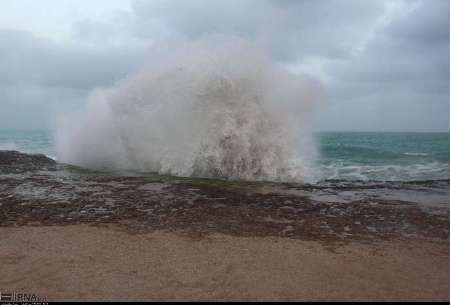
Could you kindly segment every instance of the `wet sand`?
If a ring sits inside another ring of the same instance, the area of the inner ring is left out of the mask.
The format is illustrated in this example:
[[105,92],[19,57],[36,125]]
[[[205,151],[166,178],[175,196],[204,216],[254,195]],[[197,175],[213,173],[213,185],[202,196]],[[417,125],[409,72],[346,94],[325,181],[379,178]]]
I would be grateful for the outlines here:
[[46,297],[48,301],[113,300],[444,300],[450,301],[450,243],[441,241],[437,242],[418,240],[393,240],[367,244],[351,243],[330,249],[322,243],[275,237],[238,237],[216,234],[198,236],[179,232],[170,233],[159,231],[142,234],[131,234],[120,227],[112,225],[103,227],[84,225],[71,226],[7,227],[0,228],[0,286],[4,292],[9,291],[31,293]]

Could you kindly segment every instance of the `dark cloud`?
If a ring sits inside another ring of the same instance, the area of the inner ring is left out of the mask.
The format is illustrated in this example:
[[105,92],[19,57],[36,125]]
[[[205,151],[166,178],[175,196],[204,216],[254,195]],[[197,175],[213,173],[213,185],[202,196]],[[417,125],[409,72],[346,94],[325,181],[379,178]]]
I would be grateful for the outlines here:
[[108,86],[123,78],[142,61],[143,51],[134,49],[120,48],[85,47],[67,44],[63,45],[57,44],[51,41],[39,38],[28,32],[9,30],[0,30],[0,106],[2,110],[0,114],[0,128],[7,128],[48,128],[53,115],[57,112],[83,106],[83,101],[92,89],[103,86]]
[[404,130],[416,131],[421,130],[427,131],[450,130],[448,116],[450,112],[450,57],[450,45],[446,39],[441,40],[436,38],[448,36],[450,32],[450,27],[443,27],[444,16],[450,16],[450,2],[426,1],[416,6],[414,10],[393,22],[375,34],[362,53],[349,60],[330,63],[327,68],[328,73],[334,77],[329,87],[329,103],[342,120],[333,120],[331,113],[327,113],[329,130],[347,125],[347,129]]
[[[20,123],[31,121],[25,109],[34,109],[37,122],[49,118],[41,113],[67,108],[77,108],[90,90],[98,86],[109,86],[135,69],[142,62],[145,46],[173,40],[192,40],[214,33],[235,35],[255,41],[270,50],[275,60],[289,67],[299,67],[300,72],[309,65],[320,69],[315,75],[323,79],[326,99],[321,111],[321,129],[378,130],[450,130],[450,55],[450,1],[442,0],[403,1],[319,0],[238,0],[220,1],[198,0],[133,0],[131,10],[119,11],[104,18],[94,19],[81,18],[72,24],[73,36],[68,39],[71,43],[57,43],[37,37],[30,33],[10,30],[0,30],[0,105],[3,110],[0,114],[0,127],[14,125],[12,117],[21,117]],[[399,10],[388,21],[383,19],[392,4],[399,4]]]
[[116,80],[122,79],[138,63],[138,57],[142,57],[142,51],[124,48],[115,48],[83,47],[75,45],[59,45],[47,40],[37,38],[30,33],[15,31],[0,30],[0,62],[3,72],[0,78],[0,83],[7,84],[25,84],[40,85],[46,87],[60,87],[90,89],[99,86],[109,85]]
[[435,45],[446,45],[450,44],[450,1],[446,0],[435,0],[431,1],[424,1],[409,15],[393,25],[390,30],[390,34],[395,38],[420,47],[435,47]]
[[330,57],[339,57],[348,56],[354,41],[362,38],[373,22],[383,10],[383,3],[379,1],[360,1],[356,0],[326,1],[321,0],[309,1],[240,0],[220,1],[208,1],[198,0],[190,1],[178,0],[166,1],[160,0],[154,1],[136,0],[133,7],[138,21],[138,31],[141,36],[153,35],[153,31],[149,30],[156,23],[162,24],[170,35],[178,35],[193,39],[212,33],[232,34],[260,41],[268,45],[279,60],[291,60],[300,56],[319,55]]

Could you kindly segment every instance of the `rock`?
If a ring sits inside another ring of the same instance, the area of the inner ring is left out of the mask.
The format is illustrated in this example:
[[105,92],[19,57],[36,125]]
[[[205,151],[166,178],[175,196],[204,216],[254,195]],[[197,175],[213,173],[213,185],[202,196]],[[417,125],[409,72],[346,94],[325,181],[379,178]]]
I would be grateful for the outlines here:
[[22,173],[31,171],[44,170],[56,170],[56,162],[42,154],[29,154],[21,153],[17,151],[0,151],[0,173],[5,174],[18,173]]
[[290,225],[288,225],[288,227],[287,225],[281,233],[283,235],[285,235],[289,233],[294,231],[294,227]]
[[279,210],[284,212],[291,213],[293,214],[297,212],[297,209],[294,208],[289,206],[283,206],[279,208]]
[[161,192],[166,186],[165,184],[159,183],[147,183],[149,184],[141,185],[142,186],[138,187],[138,190],[148,191],[155,192]]
[[212,207],[213,209],[226,208],[226,205],[224,204],[214,204]]

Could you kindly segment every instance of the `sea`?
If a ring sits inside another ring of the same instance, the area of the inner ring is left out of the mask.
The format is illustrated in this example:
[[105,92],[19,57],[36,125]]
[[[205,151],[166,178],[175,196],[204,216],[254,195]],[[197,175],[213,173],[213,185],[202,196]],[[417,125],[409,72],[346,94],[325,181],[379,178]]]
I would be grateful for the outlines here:
[[[320,181],[331,180],[386,181],[416,181],[445,180],[450,179],[450,133],[415,133],[393,132],[322,132],[316,134],[319,150],[319,155],[315,167]],[[0,134],[0,150],[16,150],[28,153],[42,153],[56,160],[52,131],[34,131],[2,130]]]

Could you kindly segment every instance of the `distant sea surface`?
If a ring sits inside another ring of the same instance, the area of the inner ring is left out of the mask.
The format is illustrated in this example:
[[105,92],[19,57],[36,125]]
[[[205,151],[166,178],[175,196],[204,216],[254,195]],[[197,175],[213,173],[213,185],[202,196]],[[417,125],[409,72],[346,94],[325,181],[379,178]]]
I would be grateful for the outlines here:
[[319,133],[321,156],[318,165],[325,179],[364,180],[399,181],[415,181],[449,179],[450,175],[450,133],[388,133],[366,132],[357,133],[352,132],[338,133]]
[[54,150],[53,136],[50,131],[30,131],[8,130],[0,130],[0,150],[15,150],[27,153],[39,153],[44,154],[54,159],[56,154]]
[[[411,181],[416,181],[450,179],[450,133],[388,133],[366,132],[332,132],[317,134],[319,144],[320,156],[316,165],[318,177],[322,180],[330,179],[347,180]],[[0,150],[17,150],[28,153],[42,153],[52,158],[56,156],[53,145],[53,138],[50,131],[0,131]]]

